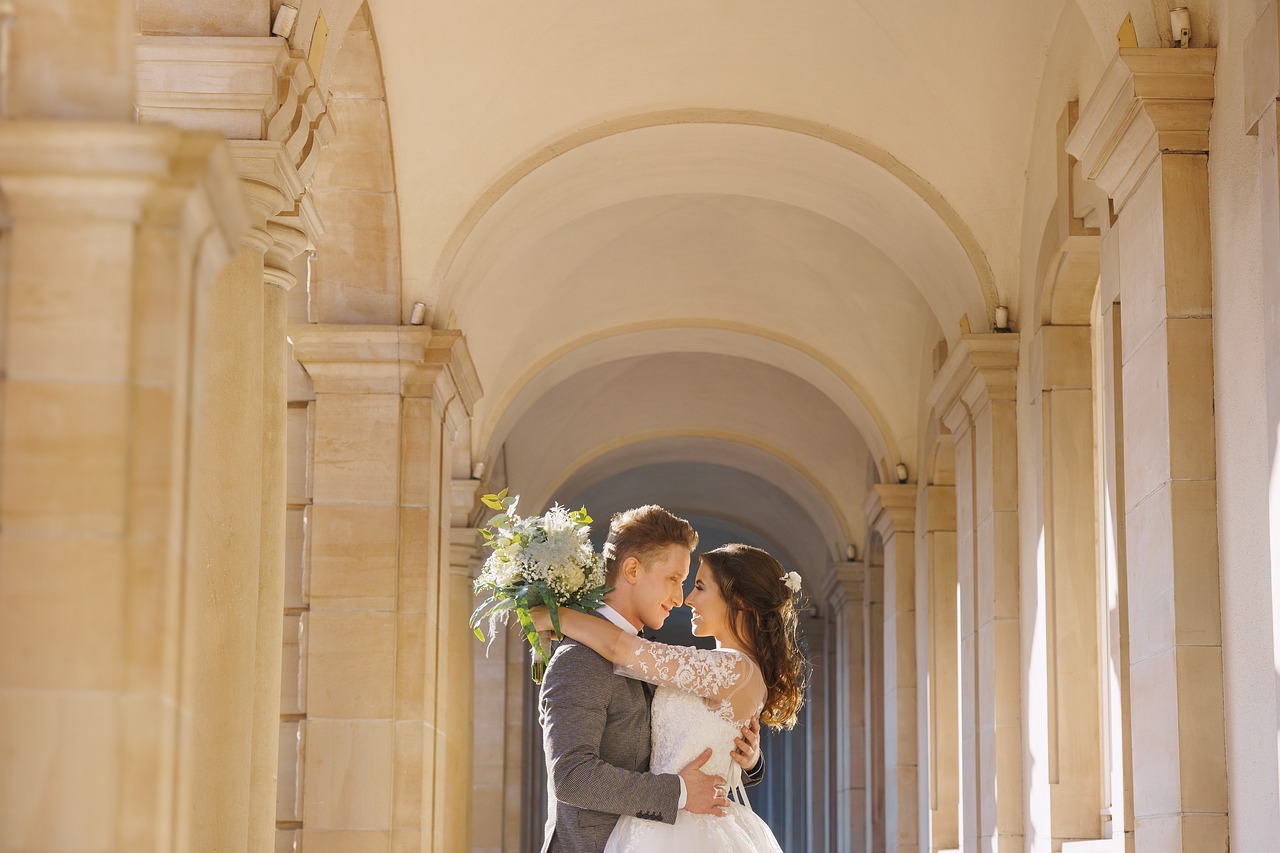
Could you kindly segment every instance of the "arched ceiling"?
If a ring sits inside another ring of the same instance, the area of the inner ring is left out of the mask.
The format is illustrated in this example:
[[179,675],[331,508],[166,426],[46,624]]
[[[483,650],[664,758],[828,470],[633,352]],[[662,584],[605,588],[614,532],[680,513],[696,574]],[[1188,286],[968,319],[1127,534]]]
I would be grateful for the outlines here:
[[[931,357],[939,340],[954,342],[964,325],[985,332],[998,303],[1017,307],[1022,224],[1037,98],[1057,23],[1073,0],[993,0],[980,9],[944,1],[816,0],[802,4],[630,4],[548,2],[510,5],[369,0],[383,66],[399,204],[402,318],[415,301],[428,304],[431,325],[463,330],[486,393],[473,415],[471,451],[535,504],[574,494],[631,505],[663,499],[731,529],[759,531],[801,561],[839,559],[845,542],[863,544],[865,491],[900,461],[917,461]],[[1112,16],[1112,0],[1078,0],[1092,24]]]
[[437,265],[455,231],[474,205],[525,159],[554,150],[582,130],[654,112],[694,109],[751,111],[828,127],[887,153],[952,206],[991,267],[996,290],[1005,295],[1016,274],[1017,234],[1032,110],[1053,25],[1065,1],[994,0],[978,9],[950,2],[890,3],[879,0],[817,0],[801,4],[751,4],[729,10],[715,3],[583,3],[561,0],[496,8],[486,4],[370,0],[385,68],[401,196],[431,203],[402,203],[406,299],[437,303],[440,285]]
[[829,397],[787,371],[755,361],[716,354],[675,352],[625,358],[581,370],[538,396],[504,440],[502,458],[507,481],[536,507],[567,491],[583,490],[623,470],[661,462],[714,462],[721,467],[764,475],[801,508],[834,549],[860,539],[864,522],[858,515],[866,492],[871,455],[856,428]]

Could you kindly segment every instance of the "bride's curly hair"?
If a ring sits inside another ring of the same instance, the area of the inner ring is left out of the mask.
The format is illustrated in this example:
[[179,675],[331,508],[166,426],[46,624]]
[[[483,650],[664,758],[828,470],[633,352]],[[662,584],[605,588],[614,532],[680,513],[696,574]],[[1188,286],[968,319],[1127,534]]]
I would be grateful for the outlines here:
[[762,723],[777,729],[793,729],[805,698],[808,664],[798,643],[796,595],[783,580],[787,572],[775,558],[761,549],[741,544],[731,544],[698,555],[711,569],[721,594],[736,617],[729,620],[729,630],[760,667],[767,687],[767,693],[761,717]]

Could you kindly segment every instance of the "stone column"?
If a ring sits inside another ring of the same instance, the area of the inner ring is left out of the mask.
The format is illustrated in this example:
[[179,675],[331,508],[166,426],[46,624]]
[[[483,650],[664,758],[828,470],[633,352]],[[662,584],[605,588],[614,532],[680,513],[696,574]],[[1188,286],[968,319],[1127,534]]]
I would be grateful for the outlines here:
[[[1269,283],[1280,281],[1280,119],[1277,112],[1280,99],[1280,16],[1275,2],[1269,2],[1245,45],[1245,118],[1251,125],[1250,132],[1259,135],[1260,198],[1262,210],[1263,281]],[[1270,601],[1272,662],[1275,674],[1272,702],[1277,708],[1277,717],[1271,724],[1280,732],[1280,579],[1280,498],[1280,487],[1276,474],[1280,459],[1280,291],[1273,285],[1264,287],[1264,339],[1270,484],[1269,497],[1270,562]],[[1280,768],[1280,759],[1273,761]]]
[[1015,397],[1018,342],[1014,335],[966,333],[938,373],[929,400],[955,438],[957,535],[962,735],[961,794],[962,849],[1024,850],[1022,695],[1018,537],[1017,434]]
[[[177,655],[181,637],[218,607],[207,599],[179,604],[190,573],[190,544],[231,517],[217,513],[193,530],[183,517],[201,466],[186,427],[203,389],[192,386],[194,319],[236,248],[249,222],[225,148],[216,137],[123,123],[11,121],[0,123],[0,186],[8,211],[3,427],[0,431],[0,644],[11,652],[0,659],[0,842],[0,848],[31,850],[185,849],[185,840],[175,837],[173,778],[207,762],[179,745],[178,728],[188,720],[208,720],[209,709],[183,687],[189,661]],[[202,780],[204,796],[227,804],[229,823],[242,822],[245,781],[224,764]],[[223,566],[233,550],[213,545],[204,556],[211,566]],[[201,673],[211,680],[239,678],[222,666]],[[238,752],[246,741],[225,744]]]
[[1094,424],[1090,327],[1076,325],[1046,325],[1037,330],[1031,346],[1033,403],[1041,415],[1043,576],[1045,619],[1045,669],[1051,833],[1055,844],[1102,838],[1101,816],[1102,802],[1101,733],[1101,696],[1098,551],[1095,531]]
[[869,556],[867,561],[862,613],[864,667],[863,674],[865,761],[863,768],[866,794],[864,828],[866,853],[886,853],[886,751],[885,684],[884,565],[877,565],[876,558]]
[[838,563],[833,566],[830,580],[823,592],[832,622],[832,646],[830,657],[833,661],[830,689],[833,697],[831,729],[832,733],[833,793],[832,849],[866,852],[866,788],[865,679],[865,643],[863,602],[866,568],[861,563]]
[[[441,849],[455,843],[440,809],[440,790],[455,778],[469,778],[469,747],[451,751],[447,662],[439,650],[453,639],[447,600],[458,584],[449,582],[449,496],[447,411],[455,404],[468,410],[480,392],[460,333],[417,327],[291,325],[294,353],[315,384],[313,489],[302,834],[304,847],[397,851]],[[469,639],[463,616],[460,633]]]
[[834,802],[834,792],[828,785],[830,764],[834,754],[834,744],[831,733],[828,705],[829,684],[835,673],[829,665],[826,645],[829,634],[830,611],[827,607],[828,618],[817,616],[803,622],[804,640],[812,667],[810,675],[803,748],[806,754],[808,800],[802,818],[806,824],[805,832],[810,848],[817,850],[832,849],[833,843],[827,839],[830,821],[830,807]]
[[[251,769],[249,849],[266,849],[274,845],[281,714],[279,698],[284,603],[287,367],[287,293],[296,282],[293,262],[323,231],[299,169],[308,170],[319,145],[313,143],[315,108],[303,109],[305,94],[313,87],[305,64],[290,56],[282,39],[226,36],[221,37],[193,36],[145,36],[139,39],[136,104],[141,121],[217,130],[227,137],[256,226],[244,243],[254,258],[246,258],[242,275],[265,289],[259,299],[262,458],[257,475],[262,479],[255,643],[255,680]],[[175,32],[194,26],[199,17],[168,20]],[[156,23],[154,3],[140,10],[142,22]]]
[[884,544],[884,596],[883,600],[884,690],[885,833],[887,850],[914,853],[918,850],[919,786],[918,772],[915,592],[915,540],[916,486],[908,484],[876,484],[869,494],[863,509],[870,527],[876,530]]
[[[435,825],[438,844],[430,849],[466,853],[472,850],[471,837],[474,787],[472,783],[475,706],[477,697],[473,675],[475,653],[481,649],[467,623],[475,604],[473,581],[483,560],[478,529],[464,524],[449,529],[449,563],[441,600],[441,629],[438,636],[442,664],[439,738],[443,748],[437,755],[437,776],[448,781],[437,789],[439,813],[444,818]],[[478,481],[466,480],[469,493],[464,512],[478,504]],[[500,798],[493,802],[481,801],[478,808],[484,812],[502,803]]]
[[1068,142],[1068,149],[1112,200],[1116,221],[1103,240],[1103,256],[1115,254],[1123,327],[1124,452],[1128,541],[1144,558],[1128,562],[1131,697],[1133,726],[1134,809],[1137,851],[1224,850],[1227,845],[1225,738],[1218,564],[1212,344],[1212,298],[1208,206],[1208,127],[1212,108],[1214,49],[1162,50],[1122,49],[1103,77]]
[[923,778],[921,803],[926,805],[927,831],[922,830],[921,848],[934,852],[959,848],[960,744],[956,553],[956,503],[954,486],[931,485],[925,487],[925,528],[921,552],[917,556],[917,600],[926,599],[925,653],[922,657],[924,675],[929,685],[925,718],[928,764]]

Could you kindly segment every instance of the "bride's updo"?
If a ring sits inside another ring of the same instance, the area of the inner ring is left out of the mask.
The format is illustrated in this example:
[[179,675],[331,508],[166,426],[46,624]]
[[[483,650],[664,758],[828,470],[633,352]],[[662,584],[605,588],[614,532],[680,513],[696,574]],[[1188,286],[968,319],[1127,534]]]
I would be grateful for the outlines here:
[[778,729],[790,729],[795,725],[804,697],[808,665],[799,646],[797,632],[796,594],[788,583],[789,574],[773,556],[758,548],[741,544],[730,544],[699,555],[711,570],[721,593],[734,617],[729,620],[729,629],[759,665],[768,689],[761,717],[762,723]]

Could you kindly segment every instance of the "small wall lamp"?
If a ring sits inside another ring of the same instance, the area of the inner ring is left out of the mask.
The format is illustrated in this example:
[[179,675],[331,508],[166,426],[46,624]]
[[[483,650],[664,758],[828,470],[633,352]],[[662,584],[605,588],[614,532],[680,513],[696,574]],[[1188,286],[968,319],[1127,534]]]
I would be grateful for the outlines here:
[[1173,41],[1175,46],[1181,48],[1190,48],[1191,32],[1191,22],[1188,7],[1174,7],[1170,12],[1170,22]]
[[905,463],[899,462],[895,467],[895,472],[898,484],[904,484],[908,482],[908,469]]

